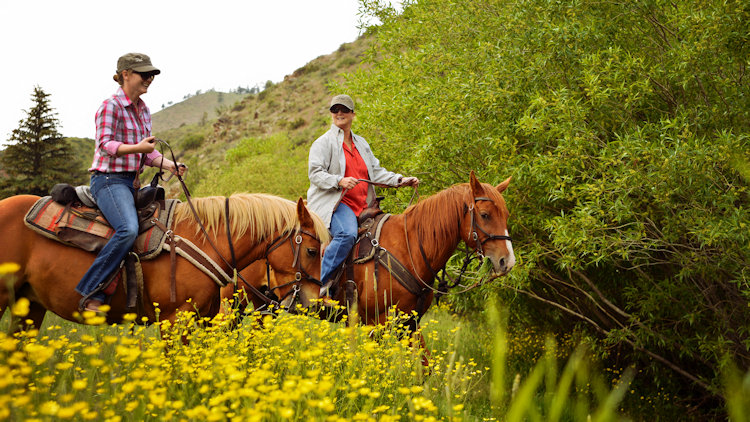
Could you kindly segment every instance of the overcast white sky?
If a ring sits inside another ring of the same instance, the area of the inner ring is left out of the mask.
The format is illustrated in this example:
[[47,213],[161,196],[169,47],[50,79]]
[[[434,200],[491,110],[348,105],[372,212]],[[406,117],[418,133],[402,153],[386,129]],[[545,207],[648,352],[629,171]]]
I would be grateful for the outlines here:
[[162,71],[143,98],[153,113],[170,101],[180,102],[186,94],[213,89],[221,91],[264,84],[268,79],[276,82],[318,56],[331,53],[343,43],[354,41],[359,35],[358,0],[249,0],[241,1],[219,0],[161,0],[117,2],[97,0],[34,0],[4,1],[0,2],[0,79],[4,84],[0,107],[0,143],[5,142],[32,105],[31,96],[34,86],[39,85],[47,94],[60,122],[60,132],[66,137],[95,137],[94,115],[101,102],[116,91],[118,85],[112,80],[118,57],[127,52],[141,52],[150,56],[154,65]]

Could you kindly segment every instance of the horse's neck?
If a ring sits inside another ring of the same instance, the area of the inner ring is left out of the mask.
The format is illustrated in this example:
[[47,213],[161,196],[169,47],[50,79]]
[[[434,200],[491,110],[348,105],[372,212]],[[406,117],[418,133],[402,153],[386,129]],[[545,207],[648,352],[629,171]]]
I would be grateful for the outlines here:
[[463,203],[446,195],[444,198],[440,197],[429,199],[414,206],[412,211],[399,215],[406,227],[405,236],[412,257],[417,257],[418,261],[423,261],[421,249],[432,269],[436,271],[444,266],[450,258],[461,240],[460,232],[461,212]]

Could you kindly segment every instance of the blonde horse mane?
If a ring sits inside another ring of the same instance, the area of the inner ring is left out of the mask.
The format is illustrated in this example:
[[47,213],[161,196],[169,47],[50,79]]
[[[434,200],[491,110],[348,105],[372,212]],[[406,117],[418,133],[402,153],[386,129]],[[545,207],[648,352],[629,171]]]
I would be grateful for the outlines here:
[[[253,242],[258,242],[276,232],[283,235],[297,230],[301,227],[297,214],[297,204],[292,201],[272,195],[264,194],[236,193],[229,197],[230,230],[233,238],[238,238],[248,235]],[[191,199],[200,220],[208,233],[221,236],[225,230],[225,206],[226,197],[220,196],[212,196]],[[201,232],[188,203],[179,203],[175,209],[175,224],[185,221],[196,223],[196,235]],[[315,234],[322,243],[329,240],[329,233],[321,219],[316,214],[309,212],[315,226]]]

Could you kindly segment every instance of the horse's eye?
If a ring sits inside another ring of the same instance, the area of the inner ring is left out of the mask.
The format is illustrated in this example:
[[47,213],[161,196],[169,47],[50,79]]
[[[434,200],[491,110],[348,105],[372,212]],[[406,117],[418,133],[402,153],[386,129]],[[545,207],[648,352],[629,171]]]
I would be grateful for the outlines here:
[[489,219],[490,216],[489,213],[483,212],[481,213],[480,214],[481,218],[486,220]]
[[308,256],[313,257],[317,255],[318,253],[317,249],[315,248],[307,248],[307,252]]

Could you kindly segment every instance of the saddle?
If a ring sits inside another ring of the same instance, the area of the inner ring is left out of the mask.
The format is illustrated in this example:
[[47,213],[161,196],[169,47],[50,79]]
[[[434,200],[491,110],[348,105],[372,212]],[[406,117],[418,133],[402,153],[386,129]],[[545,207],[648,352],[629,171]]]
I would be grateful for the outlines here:
[[[120,279],[124,279],[128,308],[137,307],[139,317],[143,306],[143,279],[140,261],[154,259],[164,251],[169,251],[171,268],[170,285],[170,299],[174,302],[176,298],[176,254],[181,256],[208,276],[221,287],[233,282],[233,278],[229,275],[203,251],[187,239],[172,233],[174,210],[181,201],[174,199],[159,199],[158,191],[146,205],[138,209],[140,229],[131,253],[127,255],[122,267],[122,271],[118,271],[101,287],[107,296],[113,294]],[[51,195],[41,198],[28,210],[24,220],[27,227],[47,238],[97,254],[113,235],[114,231],[98,209],[87,205],[88,187],[72,189],[62,189],[68,192],[66,198],[74,198],[65,205],[56,202]]]
[[354,265],[362,264],[374,259],[374,280],[376,288],[379,281],[380,267],[386,271],[387,277],[394,279],[412,294],[418,297],[417,309],[416,309],[419,319],[426,310],[426,301],[427,295],[431,290],[417,279],[405,266],[388,251],[380,246],[380,238],[382,227],[392,214],[383,213],[379,206],[379,202],[383,197],[378,197],[375,202],[371,204],[360,214],[359,219],[358,237],[349,256],[340,270],[334,275],[332,285],[339,286],[344,275],[345,287],[340,294],[345,295],[344,299],[349,303],[355,303],[357,299],[356,283],[354,283]]
[[[88,191],[88,186],[75,188],[61,184],[54,187],[50,196],[41,197],[27,213],[24,220],[27,227],[40,234],[53,240],[97,254],[114,234],[114,230],[95,205]],[[144,284],[140,261],[155,258],[164,249],[167,238],[164,228],[171,226],[175,206],[179,200],[155,200],[138,209],[139,221],[139,234],[134,244],[132,252],[126,256],[120,270],[111,275],[96,291],[102,291],[108,296],[113,294],[118,284],[124,280],[128,308],[137,308],[137,314],[142,315],[144,310],[143,301]]]
[[[55,201],[52,196],[45,196],[37,201],[26,214],[25,223],[28,227],[48,238],[91,252],[98,253],[114,234],[114,230],[104,217],[99,209],[88,205],[84,205],[83,201],[76,199],[65,204]],[[170,227],[175,205],[180,202],[176,200],[158,200],[138,209],[139,221],[139,233],[133,248],[139,259],[145,260],[152,259],[161,252],[165,238],[165,232],[155,224],[159,220],[165,227]]]

